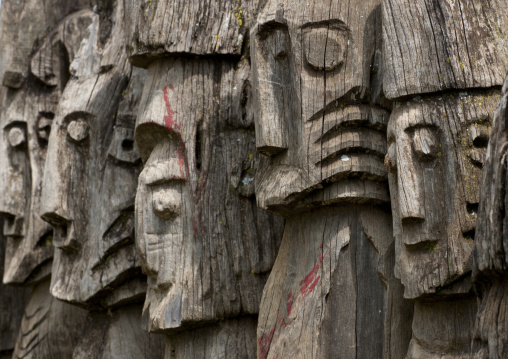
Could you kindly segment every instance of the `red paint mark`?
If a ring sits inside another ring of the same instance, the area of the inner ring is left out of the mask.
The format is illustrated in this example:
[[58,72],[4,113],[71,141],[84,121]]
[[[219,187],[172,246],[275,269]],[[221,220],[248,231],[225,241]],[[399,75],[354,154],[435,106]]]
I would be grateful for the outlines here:
[[[287,304],[287,314],[288,318],[291,312],[294,301],[292,299],[292,293],[291,291],[288,295]],[[285,322],[284,325],[285,327]]]
[[[166,128],[171,129],[175,128],[175,120],[173,116],[178,112],[174,111],[173,111],[170,103],[168,97],[168,88],[169,87],[165,86],[163,91],[166,108],[167,115],[165,117],[164,115],[164,120]],[[169,88],[173,91],[175,90],[174,89],[172,85],[170,83]],[[181,126],[177,125],[178,129]]]
[[319,264],[316,262],[312,270],[305,277],[300,283],[301,288],[300,289],[301,293],[304,297],[313,291],[314,288],[318,282],[321,276],[317,276],[319,269]]
[[259,358],[262,359],[266,359],[268,355],[272,340],[277,326],[274,326],[272,330],[268,334],[264,334],[258,339],[259,351]]
[[321,243],[319,247],[321,250],[323,247],[323,243]]

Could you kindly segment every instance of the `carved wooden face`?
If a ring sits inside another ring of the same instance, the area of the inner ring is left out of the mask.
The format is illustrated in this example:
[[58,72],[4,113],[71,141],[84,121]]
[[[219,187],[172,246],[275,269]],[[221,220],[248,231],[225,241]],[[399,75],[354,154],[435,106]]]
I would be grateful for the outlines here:
[[468,92],[414,98],[408,102],[397,103],[392,113],[388,127],[388,154],[385,161],[389,174],[397,258],[401,279],[405,287],[405,298],[414,298],[438,292],[442,294],[453,294],[470,291],[469,273],[472,265],[472,252],[482,170],[491,122],[499,97],[498,92]]
[[[258,151],[268,157],[260,164],[262,169],[258,176],[256,190],[260,207],[281,213],[292,212],[297,208],[336,201],[365,201],[380,202],[387,201],[386,176],[382,163],[386,148],[385,134],[388,112],[375,104],[381,89],[381,54],[378,40],[381,36],[380,17],[380,1],[371,0],[351,3],[333,2],[328,8],[315,2],[310,4],[286,0],[285,2],[270,0],[258,18],[258,25],[251,32],[254,92],[257,146]],[[321,189],[313,197],[308,194]]]
[[[133,285],[118,294],[111,290],[139,277],[134,275],[139,269],[134,253],[134,199],[141,163],[134,141],[134,115],[127,115],[121,110],[136,106],[137,99],[132,99],[130,93],[133,87],[142,87],[142,78],[134,79],[131,87],[126,88],[131,70],[129,66],[114,66],[110,64],[124,64],[126,60],[125,52],[115,47],[115,43],[122,47],[121,42],[115,41],[106,43],[103,52],[97,51],[98,31],[97,17],[90,29],[90,38],[81,48],[77,60],[70,65],[76,72],[65,88],[55,117],[53,130],[50,136],[42,189],[41,213],[43,218],[52,224],[54,229],[53,243],[56,248],[53,263],[51,293],[59,299],[94,305],[106,306],[144,292],[144,288]],[[119,105],[124,94],[124,101],[133,103]],[[114,28],[112,38],[119,29]]]
[[[84,36],[85,30],[91,20],[91,11],[81,11],[66,18],[49,34],[30,60],[31,65],[29,75],[20,89],[8,89],[1,120],[2,132],[0,144],[3,155],[0,160],[0,181],[4,195],[0,201],[0,211],[4,216],[4,234],[7,238],[7,252],[4,276],[4,283],[28,283],[37,281],[48,275],[51,267],[51,259],[53,252],[51,227],[41,219],[39,214],[42,178],[47,149],[48,139],[62,89],[69,77],[68,71],[64,65],[74,57],[74,48],[78,46]],[[69,36],[70,28],[74,33]]]
[[39,280],[47,274],[50,264],[44,269],[40,266],[51,258],[53,250],[51,244],[50,227],[39,217],[40,193],[41,178],[47,146],[47,136],[56,105],[55,101],[58,97],[58,90],[48,91],[36,95],[25,87],[19,90],[8,90],[8,103],[3,112],[1,121],[2,133],[0,140],[1,149],[3,154],[0,160],[0,176],[3,196],[0,202],[0,210],[4,218],[4,224],[3,233],[7,240],[6,249],[6,260],[3,279],[5,283],[24,283],[28,281]]
[[[141,258],[143,271],[148,275],[148,287],[143,316],[147,328],[152,331],[168,331],[201,322],[257,312],[266,272],[271,268],[281,231],[281,224],[256,207],[253,196],[254,184],[255,141],[252,129],[252,118],[248,112],[248,63],[243,61],[239,68],[230,61],[202,59],[166,59],[150,64],[136,127],[136,140],[145,165],[140,177],[136,201],[136,244]],[[259,253],[251,248],[263,249]]]

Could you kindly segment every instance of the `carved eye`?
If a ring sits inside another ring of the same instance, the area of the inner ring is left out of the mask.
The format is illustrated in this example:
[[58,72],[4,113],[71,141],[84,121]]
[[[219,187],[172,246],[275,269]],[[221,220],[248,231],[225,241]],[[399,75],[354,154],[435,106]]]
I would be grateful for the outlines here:
[[121,162],[132,164],[134,164],[140,161],[140,155],[137,149],[137,147],[134,141],[134,130],[128,128],[122,127],[116,127],[114,131],[113,138],[108,151],[108,156],[109,156]]
[[70,121],[67,127],[67,132],[69,137],[73,142],[80,143],[85,140],[88,136],[89,128],[87,122],[82,119],[78,119]]
[[416,154],[420,160],[425,161],[429,161],[437,157],[439,153],[439,145],[436,131],[432,128],[428,127],[421,127],[414,129],[412,136],[413,149]]
[[288,51],[288,44],[289,42],[287,32],[285,29],[275,29],[271,37],[271,49],[273,57],[277,59],[281,60],[287,57]]
[[305,57],[307,64],[316,70],[321,70],[330,71],[335,69],[344,63],[344,55],[346,48],[347,31],[345,30],[323,27],[320,28],[313,28],[307,31],[304,36],[304,45]]
[[50,112],[45,112],[43,113],[39,113],[37,124],[38,138],[44,142],[48,142],[52,124],[53,122],[54,117],[54,113]]
[[10,145],[15,148],[23,146],[26,142],[26,134],[25,129],[21,126],[17,125],[10,128],[8,134],[8,140]]

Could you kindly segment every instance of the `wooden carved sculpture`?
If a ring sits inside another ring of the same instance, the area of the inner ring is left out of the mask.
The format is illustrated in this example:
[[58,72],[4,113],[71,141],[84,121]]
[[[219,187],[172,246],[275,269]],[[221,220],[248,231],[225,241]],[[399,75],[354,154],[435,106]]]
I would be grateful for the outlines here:
[[[9,285],[0,284],[0,359],[8,359],[12,358],[25,306],[30,297],[30,291],[28,288],[18,287],[13,287]],[[0,235],[0,273],[3,273],[4,266],[5,248],[6,240]]]
[[[0,181],[3,195],[0,202],[0,210],[4,218],[3,232],[6,239],[5,262],[2,281],[9,284],[20,284],[34,288],[24,311],[19,333],[13,333],[17,338],[13,356],[17,358],[50,358],[71,355],[83,327],[86,312],[57,301],[49,293],[49,280],[53,250],[51,244],[51,230],[39,217],[41,179],[46,153],[48,136],[61,92],[68,78],[68,72],[64,66],[73,58],[91,20],[91,11],[78,11],[62,19],[67,12],[66,6],[50,9],[51,16],[40,20],[53,29],[42,38],[39,34],[26,31],[25,24],[8,21],[4,23],[2,18],[2,34],[24,33],[18,48],[36,48],[35,53],[26,53],[22,63],[26,64],[28,71],[24,73],[22,84],[5,88],[6,94],[2,108],[0,146],[2,153],[0,164]],[[30,7],[31,11],[45,11],[44,2]],[[8,0],[1,9],[12,9],[17,5]],[[22,13],[8,12],[15,20],[18,15],[23,19],[25,12],[18,9]],[[4,54],[1,62],[9,64],[12,58]]]
[[490,358],[503,358],[508,356],[508,336],[506,330],[508,310],[508,296],[506,246],[507,235],[506,230],[506,203],[507,146],[508,140],[506,136],[508,124],[507,99],[508,80],[505,80],[501,100],[495,114],[485,160],[483,178],[481,184],[481,189],[475,240],[474,256],[473,279],[476,292],[480,298],[479,308],[476,317],[472,348],[474,357],[479,359]]
[[[124,38],[124,12],[123,1],[110,1],[95,13],[89,27],[89,37],[82,42],[76,57],[70,65],[71,77],[65,88],[53,121],[53,128],[49,137],[48,151],[42,184],[41,216],[53,226],[54,255],[50,290],[53,297],[94,311],[89,312],[85,330],[74,352],[74,358],[107,358],[111,357],[138,358],[140,353],[149,358],[162,356],[163,339],[141,331],[141,305],[146,289],[146,277],[142,275],[134,249],[134,198],[141,161],[134,142],[134,122],[146,71],[132,71],[126,56]],[[109,16],[101,16],[101,10]]]
[[396,100],[388,125],[388,153],[385,163],[388,168],[396,244],[396,263],[395,272],[404,286],[404,297],[415,301],[412,337],[407,358],[471,358],[471,337],[476,310],[476,300],[473,296],[471,282],[472,257],[481,181],[489,132],[504,75],[508,69],[504,49],[506,9],[493,1],[415,1],[383,0],[384,83],[385,94],[389,99]]
[[149,66],[136,127],[136,141],[145,166],[139,180],[136,202],[136,240],[144,271],[148,277],[148,290],[144,310],[144,322],[148,330],[166,333],[166,358],[218,357],[223,358],[254,358],[256,354],[256,321],[262,290],[276,255],[282,229],[281,220],[256,208],[254,194],[254,179],[256,160],[254,129],[250,95],[250,66],[245,54],[247,24],[254,16],[257,2],[225,1],[208,4],[202,1],[158,1],[141,5],[134,20],[131,61],[137,66]]
[[382,163],[386,152],[386,127],[389,115],[382,95],[381,20],[380,1],[345,2],[341,1],[303,3],[299,1],[275,1],[268,1],[251,33],[251,48],[257,151],[263,154],[256,177],[256,194],[259,207],[286,217],[284,235],[277,259],[263,294],[258,325],[258,357],[263,358],[289,357],[332,358],[400,357],[407,349],[409,338],[405,333],[411,321],[411,306],[403,301],[400,285],[393,278],[394,248],[390,214],[385,208],[389,201],[386,171]]

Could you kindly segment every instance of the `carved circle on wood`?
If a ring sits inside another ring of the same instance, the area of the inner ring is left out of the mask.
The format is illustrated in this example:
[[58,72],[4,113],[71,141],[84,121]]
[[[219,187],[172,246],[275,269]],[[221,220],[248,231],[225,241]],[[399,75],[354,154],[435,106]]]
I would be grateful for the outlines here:
[[9,142],[12,147],[18,147],[25,143],[26,142],[26,138],[25,131],[19,127],[15,126],[16,127],[12,127],[9,131],[8,138]]
[[88,136],[88,125],[85,121],[81,119],[76,119],[78,120],[73,120],[68,124],[67,129],[68,134],[71,139],[76,142],[81,142],[87,138]]

